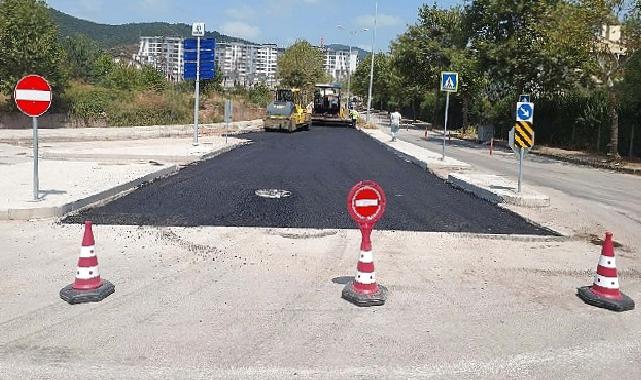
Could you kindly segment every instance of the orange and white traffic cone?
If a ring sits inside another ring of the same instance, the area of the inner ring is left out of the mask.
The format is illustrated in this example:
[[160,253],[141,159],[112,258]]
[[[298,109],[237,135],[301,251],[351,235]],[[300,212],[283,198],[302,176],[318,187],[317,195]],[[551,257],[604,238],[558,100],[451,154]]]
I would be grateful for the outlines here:
[[359,260],[357,266],[357,273],[353,281],[345,286],[342,292],[342,297],[358,306],[379,306],[384,305],[387,295],[387,290],[384,286],[377,284],[371,241],[370,237],[372,230],[372,226],[365,226],[362,230],[363,239],[361,243],[361,250]]
[[60,297],[64,300],[71,304],[75,304],[87,302],[98,302],[115,292],[115,286],[108,281],[101,279],[98,266],[98,260],[95,251],[95,243],[91,221],[85,221],[85,229],[74,282],[60,290]]
[[625,311],[634,309],[635,305],[634,301],[620,291],[614,251],[614,245],[612,239],[613,233],[607,232],[602,248],[601,254],[592,286],[586,286],[578,289],[578,296],[587,304],[616,311]]

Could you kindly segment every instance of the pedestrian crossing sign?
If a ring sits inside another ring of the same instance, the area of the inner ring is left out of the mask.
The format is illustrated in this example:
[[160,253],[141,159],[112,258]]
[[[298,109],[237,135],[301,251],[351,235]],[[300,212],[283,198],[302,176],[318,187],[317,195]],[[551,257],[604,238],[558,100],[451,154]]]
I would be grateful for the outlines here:
[[441,91],[448,92],[458,92],[458,73],[452,72],[441,72]]

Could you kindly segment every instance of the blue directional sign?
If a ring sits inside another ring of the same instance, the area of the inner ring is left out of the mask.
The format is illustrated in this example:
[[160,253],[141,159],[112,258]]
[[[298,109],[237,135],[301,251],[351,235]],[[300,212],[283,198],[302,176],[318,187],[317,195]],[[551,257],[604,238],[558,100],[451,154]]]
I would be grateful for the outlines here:
[[516,121],[521,121],[531,123],[533,123],[534,109],[534,103],[528,102],[518,102],[516,110]]
[[184,53],[183,57],[184,65],[184,72],[183,76],[185,80],[196,80],[197,78],[198,58],[200,58],[200,65],[199,78],[203,80],[209,79],[213,79],[215,74],[215,38],[200,38],[200,54],[198,54],[198,41],[194,38],[184,39]]
[[441,91],[448,92],[458,92],[458,73],[450,72],[441,72]]
[[520,95],[519,98],[519,102],[525,102],[529,103],[530,101],[530,96],[528,95]]

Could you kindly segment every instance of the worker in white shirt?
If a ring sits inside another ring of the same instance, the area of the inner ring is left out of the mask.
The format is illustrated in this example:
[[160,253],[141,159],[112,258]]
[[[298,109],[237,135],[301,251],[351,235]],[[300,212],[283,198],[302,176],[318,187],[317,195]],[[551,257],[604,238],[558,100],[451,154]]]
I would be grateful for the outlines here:
[[391,129],[392,137],[392,141],[396,141],[396,137],[400,127],[401,118],[401,114],[397,111],[399,110],[397,108],[395,111],[390,114]]

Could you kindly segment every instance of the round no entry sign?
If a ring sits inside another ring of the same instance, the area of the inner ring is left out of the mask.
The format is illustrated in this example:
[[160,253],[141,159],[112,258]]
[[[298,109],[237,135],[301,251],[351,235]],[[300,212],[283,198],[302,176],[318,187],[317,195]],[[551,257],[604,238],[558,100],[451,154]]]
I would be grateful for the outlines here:
[[51,104],[52,93],[50,85],[43,77],[36,75],[27,75],[18,81],[14,93],[14,99],[19,110],[31,117],[37,117],[45,113],[49,108]]
[[386,198],[383,189],[375,181],[367,180],[359,183],[352,188],[349,193],[347,199],[347,204],[348,210],[352,218],[359,224],[374,224],[383,216],[386,204]]

